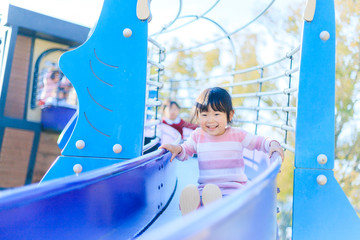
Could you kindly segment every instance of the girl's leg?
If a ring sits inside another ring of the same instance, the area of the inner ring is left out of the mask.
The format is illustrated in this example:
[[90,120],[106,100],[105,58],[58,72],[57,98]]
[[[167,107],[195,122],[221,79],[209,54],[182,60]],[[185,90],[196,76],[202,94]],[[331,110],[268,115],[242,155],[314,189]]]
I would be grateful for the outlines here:
[[205,206],[210,203],[222,198],[222,193],[220,189],[217,185],[213,184],[206,184],[204,188],[203,187],[202,196],[202,202],[204,206]]
[[182,215],[184,215],[195,210],[200,207],[200,195],[197,186],[191,184],[191,185],[186,186],[182,191],[180,195],[180,208]]

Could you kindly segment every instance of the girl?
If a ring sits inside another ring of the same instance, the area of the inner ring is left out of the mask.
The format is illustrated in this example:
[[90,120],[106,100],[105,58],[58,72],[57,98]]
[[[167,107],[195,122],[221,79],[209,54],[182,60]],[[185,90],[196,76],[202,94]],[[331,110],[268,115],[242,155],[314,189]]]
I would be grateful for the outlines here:
[[179,117],[180,109],[181,109],[177,102],[171,100],[168,104],[164,105],[164,110],[165,116],[162,121],[162,123],[164,123],[176,129],[181,135],[184,140],[183,131],[184,128],[188,128],[193,130],[197,128],[198,127],[196,124],[192,124],[183,120],[183,119]]
[[180,208],[183,215],[196,209],[202,204],[205,205],[223,196],[229,194],[245,185],[248,179],[244,172],[243,149],[263,151],[271,156],[274,152],[278,152],[283,160],[283,149],[277,141],[259,136],[251,134],[239,128],[234,128],[228,125],[232,120],[234,113],[231,97],[226,90],[218,87],[205,89],[196,100],[196,107],[194,116],[197,120],[200,127],[193,132],[187,141],[180,145],[166,144],[159,147],[165,149],[172,153],[171,161],[176,157],[181,161],[185,160],[190,156],[197,154],[199,167],[199,186],[191,185],[185,187],[180,196]]

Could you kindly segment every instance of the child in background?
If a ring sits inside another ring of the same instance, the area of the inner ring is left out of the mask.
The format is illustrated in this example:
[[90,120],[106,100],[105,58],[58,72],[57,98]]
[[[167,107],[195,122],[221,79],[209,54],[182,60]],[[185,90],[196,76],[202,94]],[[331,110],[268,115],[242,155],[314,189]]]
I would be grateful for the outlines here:
[[188,128],[193,130],[197,128],[199,126],[198,125],[187,122],[180,118],[179,115],[180,111],[180,107],[177,102],[174,101],[170,101],[169,104],[164,105],[164,110],[165,116],[162,121],[164,123],[174,128],[181,134],[181,135],[183,139],[183,128]]
[[243,149],[263,151],[271,156],[274,152],[278,152],[283,159],[284,156],[282,146],[275,140],[251,134],[240,128],[234,128],[228,125],[232,120],[234,113],[231,98],[227,90],[217,87],[204,90],[197,99],[195,113],[195,117],[200,125],[182,145],[165,144],[159,147],[165,149],[172,153],[171,161],[176,157],[181,161],[187,160],[189,156],[197,154],[198,158],[199,171],[198,187],[191,185],[185,187],[180,196],[180,208],[183,215],[196,209],[202,204],[205,205],[226,195],[230,194],[236,190],[241,188],[246,184],[248,180],[244,170]]
[[40,97],[39,104],[40,105],[48,104],[51,105],[56,104],[58,87],[61,76],[61,72],[58,70],[52,70],[54,71],[49,71],[46,75],[44,81],[44,87]]

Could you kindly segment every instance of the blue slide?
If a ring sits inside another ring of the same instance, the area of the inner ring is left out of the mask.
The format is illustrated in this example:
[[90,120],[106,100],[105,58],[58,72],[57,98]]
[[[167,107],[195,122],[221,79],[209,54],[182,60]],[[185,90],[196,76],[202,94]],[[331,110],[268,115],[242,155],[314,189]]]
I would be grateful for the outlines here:
[[[48,181],[2,192],[0,198],[0,239],[40,239],[44,237],[48,239],[128,239],[140,237],[140,239],[184,239],[197,236],[204,236],[204,239],[275,239],[276,233],[276,176],[280,167],[280,158],[271,163],[261,152],[245,152],[246,172],[251,180],[248,186],[234,194],[214,204],[186,216],[182,218],[178,205],[178,198],[180,190],[187,184],[197,182],[197,160],[193,158],[185,162],[169,162],[170,153],[160,150],[156,150],[141,157],[92,171]],[[252,230],[260,227],[261,231]]]

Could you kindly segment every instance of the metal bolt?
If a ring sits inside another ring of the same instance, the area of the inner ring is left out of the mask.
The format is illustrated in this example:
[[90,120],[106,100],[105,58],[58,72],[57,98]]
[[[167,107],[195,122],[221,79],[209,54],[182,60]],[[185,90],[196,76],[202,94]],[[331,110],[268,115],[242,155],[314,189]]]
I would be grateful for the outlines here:
[[73,166],[73,170],[76,174],[77,175],[82,172],[83,168],[81,164],[76,164]]
[[318,184],[321,185],[325,185],[327,182],[327,177],[324,175],[320,175],[316,177],[318,178],[316,179]]
[[125,28],[123,31],[123,33],[124,37],[129,38],[132,34],[132,30],[128,28]]
[[317,162],[320,164],[326,164],[328,159],[327,160],[327,156],[324,154],[319,154],[317,157]]
[[330,37],[330,35],[328,31],[322,31],[320,34],[321,41],[322,40],[327,41]]
[[122,150],[122,146],[119,144],[115,144],[113,147],[114,154],[115,153],[120,153]]
[[77,142],[76,140],[75,146],[76,144],[76,148],[81,150],[82,149],[85,147],[85,142],[82,140],[78,140]]

